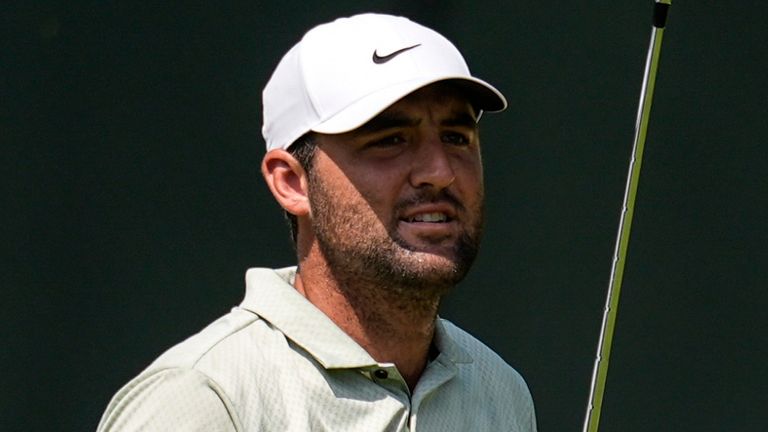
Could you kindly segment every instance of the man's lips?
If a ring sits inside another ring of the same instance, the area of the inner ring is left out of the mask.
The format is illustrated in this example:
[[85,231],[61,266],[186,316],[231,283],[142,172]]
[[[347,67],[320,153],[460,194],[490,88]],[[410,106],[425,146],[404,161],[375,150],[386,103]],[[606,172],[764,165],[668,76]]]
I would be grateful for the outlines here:
[[420,213],[406,220],[407,222],[412,223],[416,222],[435,223],[442,223],[447,222],[451,219],[444,213],[440,212],[435,212],[433,213]]
[[399,217],[400,221],[408,223],[415,223],[438,224],[447,223],[455,221],[457,217],[457,213],[454,207],[447,203],[428,203],[407,208]]
[[405,240],[415,245],[426,241],[426,244],[432,244],[435,242],[441,242],[450,238],[457,236],[460,229],[456,208],[448,203],[428,203],[409,207],[405,211],[400,214],[398,228],[401,237]]

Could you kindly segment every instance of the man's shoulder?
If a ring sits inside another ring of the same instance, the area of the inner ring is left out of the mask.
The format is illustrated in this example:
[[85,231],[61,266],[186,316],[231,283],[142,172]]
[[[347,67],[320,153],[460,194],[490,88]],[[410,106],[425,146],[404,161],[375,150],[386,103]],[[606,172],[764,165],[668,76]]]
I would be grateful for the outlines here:
[[161,355],[149,366],[148,370],[174,368],[195,368],[206,356],[216,355],[218,351],[234,340],[243,338],[248,329],[260,321],[259,317],[251,312],[235,307],[227,314],[214,321],[202,330],[167,350]]
[[193,430],[201,424],[207,425],[210,430],[219,430],[223,431],[238,430],[237,418],[234,414],[234,405],[217,383],[202,373],[192,368],[174,367],[170,368],[147,370],[124,386],[111,400],[100,421],[97,432],[109,432],[181,430]]

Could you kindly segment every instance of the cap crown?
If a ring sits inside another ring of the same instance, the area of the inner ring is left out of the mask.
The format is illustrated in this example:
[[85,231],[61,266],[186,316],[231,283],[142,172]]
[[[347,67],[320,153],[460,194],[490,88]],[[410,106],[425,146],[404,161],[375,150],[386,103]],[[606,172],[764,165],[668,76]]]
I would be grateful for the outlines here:
[[355,129],[406,95],[424,86],[440,80],[461,79],[481,88],[487,100],[479,107],[491,111],[504,109],[506,102],[498,90],[471,75],[465,61],[456,47],[437,32],[402,17],[377,14],[362,14],[318,26],[309,31],[281,60],[263,92],[264,116],[263,133],[268,149],[285,148],[309,131],[324,133],[342,133]]

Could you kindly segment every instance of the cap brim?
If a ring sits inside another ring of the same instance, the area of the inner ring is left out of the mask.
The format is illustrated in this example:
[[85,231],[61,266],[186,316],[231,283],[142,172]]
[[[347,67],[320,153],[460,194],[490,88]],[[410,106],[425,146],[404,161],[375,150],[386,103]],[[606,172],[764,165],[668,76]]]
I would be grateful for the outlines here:
[[473,106],[479,111],[496,112],[503,111],[507,106],[507,102],[502,93],[492,86],[484,81],[473,77],[459,76],[447,76],[441,77],[408,81],[391,86],[370,94],[356,101],[330,118],[320,122],[310,129],[317,133],[334,134],[348,132],[361,126],[402,98],[419,89],[436,82],[449,81],[457,83],[466,94]]

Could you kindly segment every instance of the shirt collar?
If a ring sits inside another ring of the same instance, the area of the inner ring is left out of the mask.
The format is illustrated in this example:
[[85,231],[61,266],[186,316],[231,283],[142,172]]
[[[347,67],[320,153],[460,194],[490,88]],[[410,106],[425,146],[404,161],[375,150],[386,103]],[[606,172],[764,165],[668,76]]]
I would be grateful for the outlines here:
[[296,272],[296,266],[276,270],[264,268],[252,268],[246,272],[246,295],[240,307],[255,313],[285,334],[288,338],[308,352],[326,369],[370,367],[377,365],[376,361],[361,347],[324,314],[296,290],[292,285]]
[[[309,353],[326,369],[342,368],[361,368],[374,367],[379,365],[371,356],[328,317],[303,296],[292,286],[296,273],[296,266],[281,269],[253,268],[246,272],[246,295],[240,307],[256,314],[277,328],[291,340]],[[451,337],[442,319],[436,321],[435,344],[441,356],[454,363],[472,363],[472,357]]]
[[435,328],[434,344],[439,352],[438,359],[442,360],[443,355],[449,361],[453,363],[472,363],[473,359],[467,350],[464,349],[450,334],[447,328],[453,325],[438,317]]

